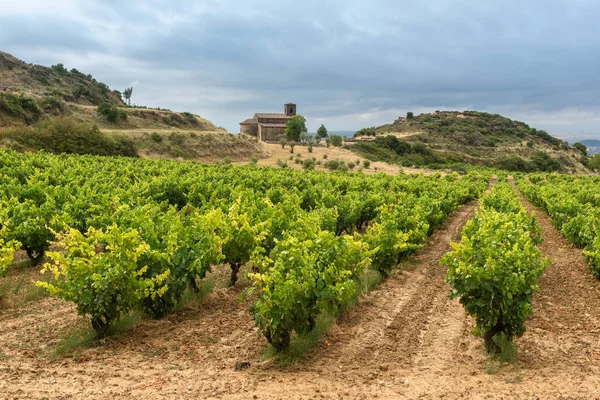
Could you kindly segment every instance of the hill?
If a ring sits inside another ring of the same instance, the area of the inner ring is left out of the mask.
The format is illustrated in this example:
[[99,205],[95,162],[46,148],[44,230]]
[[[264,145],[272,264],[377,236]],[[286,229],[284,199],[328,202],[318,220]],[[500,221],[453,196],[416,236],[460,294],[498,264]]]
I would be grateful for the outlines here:
[[402,117],[391,124],[363,129],[357,132],[349,148],[375,161],[384,161],[398,163],[407,166],[445,167],[468,164],[492,167],[515,171],[557,171],[578,173],[589,172],[585,166],[587,159],[583,153],[566,142],[552,136],[545,131],[532,128],[523,122],[515,121],[499,115],[473,111],[437,111],[432,113],[413,116],[409,112],[406,118]]
[[79,122],[93,123],[101,128],[137,129],[141,128],[154,129],[177,129],[205,131],[225,131],[209,121],[191,113],[141,107],[130,107],[125,104],[119,91],[110,89],[108,85],[97,80],[93,77],[75,69],[68,70],[61,63],[50,67],[26,63],[9,54],[0,51],[0,127],[19,125],[32,125],[42,120],[57,116],[68,116]]
[[229,160],[238,161],[263,156],[263,150],[257,141],[244,136],[228,134],[225,129],[216,127],[212,122],[188,112],[173,112],[169,110],[126,105],[120,92],[86,74],[75,69],[69,70],[59,63],[50,67],[28,64],[7,53],[0,52],[0,146],[20,151],[33,151],[42,150],[54,153],[68,153],[182,159],[209,161]]

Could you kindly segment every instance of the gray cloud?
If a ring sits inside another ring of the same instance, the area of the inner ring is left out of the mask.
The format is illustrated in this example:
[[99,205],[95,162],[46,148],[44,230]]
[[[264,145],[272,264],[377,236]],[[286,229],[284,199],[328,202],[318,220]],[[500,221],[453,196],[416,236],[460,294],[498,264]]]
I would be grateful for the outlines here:
[[277,1],[212,0],[196,1],[60,1],[54,2],[22,1],[16,6],[6,0],[0,0],[0,10],[11,10],[0,15],[0,48],[28,61],[49,64],[58,62],[88,72],[117,89],[135,82],[134,101],[138,103],[194,111],[235,132],[238,122],[258,111],[277,111],[287,101],[296,101],[313,129],[323,122],[331,129],[358,129],[365,126],[386,123],[409,110],[423,112],[438,109],[477,109],[506,114],[560,135],[597,133],[595,113],[600,106],[600,79],[596,78],[600,63],[597,18],[600,14],[600,2],[583,0],[473,1],[428,0],[395,2],[380,0],[367,2],[334,0]]

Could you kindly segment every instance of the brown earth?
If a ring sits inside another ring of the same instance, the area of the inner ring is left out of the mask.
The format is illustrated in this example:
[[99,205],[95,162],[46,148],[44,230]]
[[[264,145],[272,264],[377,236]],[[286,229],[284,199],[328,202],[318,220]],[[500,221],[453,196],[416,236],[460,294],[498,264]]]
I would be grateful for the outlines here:
[[[554,261],[541,280],[541,291],[534,300],[534,314],[523,337],[518,340],[520,350],[513,364],[500,366],[490,362],[483,353],[481,340],[470,333],[474,324],[457,301],[447,299],[449,288],[443,279],[445,272],[438,262],[478,205],[472,202],[456,211],[443,227],[432,235],[422,249],[400,266],[396,273],[337,321],[312,352],[297,363],[285,369],[262,359],[266,349],[265,341],[257,335],[248,310],[248,302],[239,302],[240,294],[247,282],[242,280],[239,288],[223,288],[228,270],[222,269],[215,274],[219,287],[203,300],[193,302],[183,311],[159,321],[145,320],[129,332],[91,348],[78,349],[75,354],[54,360],[45,357],[59,339],[86,323],[70,304],[51,298],[0,310],[0,398],[103,399],[179,399],[183,398],[264,399],[416,398],[473,399],[577,399],[600,398],[598,372],[600,348],[597,338],[600,326],[597,318],[600,304],[599,285],[590,275],[579,250],[570,246],[550,224],[545,214],[536,212],[546,240],[540,248]],[[250,368],[235,371],[240,362],[250,362]]]

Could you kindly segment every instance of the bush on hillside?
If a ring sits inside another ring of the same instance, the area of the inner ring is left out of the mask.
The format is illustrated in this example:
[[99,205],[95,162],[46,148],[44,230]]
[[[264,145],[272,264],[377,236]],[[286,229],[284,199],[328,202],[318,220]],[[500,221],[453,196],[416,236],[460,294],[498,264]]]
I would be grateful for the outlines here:
[[43,115],[43,111],[41,108],[33,98],[27,97],[22,94],[18,95],[10,93],[0,93],[0,115],[4,114],[11,117],[21,120],[27,124],[31,124],[39,120]]
[[87,154],[106,156],[118,156],[137,157],[137,152],[133,141],[123,137],[110,137],[100,132],[96,126],[83,123],[77,123],[68,117],[62,117],[43,122],[36,127],[17,127],[4,130],[0,135],[0,139],[6,138],[13,142],[16,150],[42,150],[52,153]]
[[106,102],[102,102],[97,108],[97,113],[105,118],[109,122],[115,124],[120,120],[127,121],[127,113],[123,110],[119,109],[116,105]]

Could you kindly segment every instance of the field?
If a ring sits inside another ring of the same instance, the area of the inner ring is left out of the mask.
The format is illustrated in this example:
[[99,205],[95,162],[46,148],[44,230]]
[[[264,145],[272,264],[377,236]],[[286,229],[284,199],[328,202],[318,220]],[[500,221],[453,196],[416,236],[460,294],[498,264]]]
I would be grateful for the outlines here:
[[[158,160],[0,152],[0,270],[7,269],[0,285],[0,392],[7,398],[295,398],[598,398],[600,283],[594,278],[598,257],[598,207],[595,177],[570,177],[545,174],[492,177],[490,173],[413,175],[354,172],[330,173],[254,166],[214,165]],[[494,330],[499,329],[507,342],[497,342]],[[476,328],[493,343],[471,334]]]

